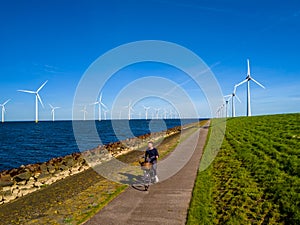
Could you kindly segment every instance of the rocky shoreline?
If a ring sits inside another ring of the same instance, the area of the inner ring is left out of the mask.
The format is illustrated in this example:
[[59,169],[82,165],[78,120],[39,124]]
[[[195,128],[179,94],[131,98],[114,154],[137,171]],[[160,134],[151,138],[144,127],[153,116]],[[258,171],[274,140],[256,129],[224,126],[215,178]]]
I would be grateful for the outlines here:
[[99,146],[96,148],[80,153],[75,153],[62,157],[54,158],[46,162],[42,163],[31,164],[14,169],[2,171],[0,174],[0,205],[4,204],[38,190],[44,187],[52,184],[57,181],[84,171],[93,166],[109,160],[113,157],[117,157],[134,150],[137,150],[146,145],[149,140],[156,141],[181,132],[182,126],[171,128],[165,131],[148,134],[133,138],[127,139],[126,140]]

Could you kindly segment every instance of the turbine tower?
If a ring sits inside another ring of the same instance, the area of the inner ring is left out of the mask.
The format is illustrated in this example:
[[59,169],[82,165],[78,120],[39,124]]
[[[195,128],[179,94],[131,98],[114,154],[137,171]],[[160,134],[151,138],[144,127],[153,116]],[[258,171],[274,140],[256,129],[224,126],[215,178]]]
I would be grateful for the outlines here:
[[51,109],[52,120],[54,123],[55,119],[55,110],[61,107],[53,107],[50,103],[49,105]]
[[102,111],[101,113],[102,107],[103,107],[107,109],[107,107],[102,101],[102,94],[101,92],[99,99],[99,100],[92,104],[97,105],[98,105],[98,120],[101,121],[101,115]]
[[236,84],[234,87],[233,93],[232,91],[232,97],[231,99],[232,103],[231,101],[232,105],[232,117],[235,117],[236,116],[235,109],[235,99],[236,97],[238,101],[241,102],[239,98],[236,94],[236,90],[237,86]]
[[35,98],[36,96],[35,101],[35,122],[38,123],[38,103],[39,101],[44,109],[44,106],[39,94],[39,92],[45,85],[48,81],[48,80],[44,82],[37,90],[38,91],[23,90],[19,90],[17,91],[33,94],[35,94]]
[[229,102],[232,97],[232,95],[226,95],[225,97],[224,95],[225,105],[225,114],[226,114],[225,116],[227,119],[228,115],[228,106]]
[[250,62],[248,58],[247,61],[247,75],[246,79],[238,84],[237,83],[237,87],[247,82],[247,116],[251,116],[251,105],[250,100],[251,102],[250,91],[250,82],[251,80],[261,87],[265,89],[265,87],[253,78],[251,77],[250,68]]
[[87,110],[86,111],[86,106],[84,106],[83,110],[81,110],[83,113],[83,119],[85,122],[86,118]]
[[164,119],[167,119],[167,111],[168,110],[164,109]]
[[125,108],[128,108],[128,120],[131,120],[131,111],[134,111],[131,104],[131,100],[128,105],[129,106],[125,106]]
[[11,100],[9,99],[2,104],[0,104],[0,105],[2,108],[2,123],[4,123],[4,117],[6,110],[5,109],[5,105]]
[[150,107],[143,106],[143,107],[145,111],[145,119],[148,120],[148,109],[149,111]]
[[106,113],[110,110],[104,110],[104,120],[107,120],[107,114]]

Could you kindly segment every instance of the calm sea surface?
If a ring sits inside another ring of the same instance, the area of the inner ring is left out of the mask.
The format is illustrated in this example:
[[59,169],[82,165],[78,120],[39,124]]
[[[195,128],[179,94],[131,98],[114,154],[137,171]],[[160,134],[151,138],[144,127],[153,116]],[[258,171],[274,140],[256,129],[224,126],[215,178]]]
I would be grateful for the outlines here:
[[[79,151],[74,135],[73,130],[72,121],[58,121],[54,122],[40,122],[36,124],[32,122],[7,122],[0,125],[0,171],[18,167],[22,165],[48,161],[52,158],[66,155]],[[160,131],[177,126],[195,122],[195,119],[187,119],[183,120],[173,119],[168,120],[130,120],[129,125],[127,120],[103,121],[77,121],[78,124],[82,123],[85,128],[95,124],[98,133],[97,137],[89,135],[89,131],[84,132],[83,129],[82,134],[81,138],[85,141],[81,141],[81,148],[88,149],[94,148],[100,144],[99,136],[102,144],[106,144],[152,132]]]

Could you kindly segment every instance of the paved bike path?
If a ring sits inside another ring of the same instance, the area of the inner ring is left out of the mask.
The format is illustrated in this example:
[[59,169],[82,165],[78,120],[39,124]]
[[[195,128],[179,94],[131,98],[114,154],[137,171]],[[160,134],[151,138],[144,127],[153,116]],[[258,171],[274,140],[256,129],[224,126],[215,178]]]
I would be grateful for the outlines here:
[[[201,128],[184,141],[177,146],[176,150],[182,154],[169,155],[173,157],[172,162],[168,164],[168,170],[177,170],[182,160],[187,155],[188,151],[192,156],[188,162],[180,171],[170,178],[157,184],[150,186],[149,191],[142,191],[137,188],[131,187],[127,189],[113,200],[99,212],[84,224],[89,225],[123,225],[127,224],[134,225],[153,224],[151,225],[160,224],[171,225],[185,224],[190,200],[203,148],[205,144],[208,131],[209,129]],[[160,168],[158,163],[158,176],[165,176],[166,168]]]

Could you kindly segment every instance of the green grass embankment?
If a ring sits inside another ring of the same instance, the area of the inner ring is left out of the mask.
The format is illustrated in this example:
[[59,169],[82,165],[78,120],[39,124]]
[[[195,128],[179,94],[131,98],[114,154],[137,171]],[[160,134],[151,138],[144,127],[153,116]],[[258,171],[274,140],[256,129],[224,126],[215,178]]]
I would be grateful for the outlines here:
[[193,196],[191,201],[187,220],[187,224],[300,224],[300,114],[288,114],[284,115],[277,115],[250,117],[232,118],[227,120],[225,137],[223,141],[221,149],[213,162],[206,170],[198,173],[193,192]]

